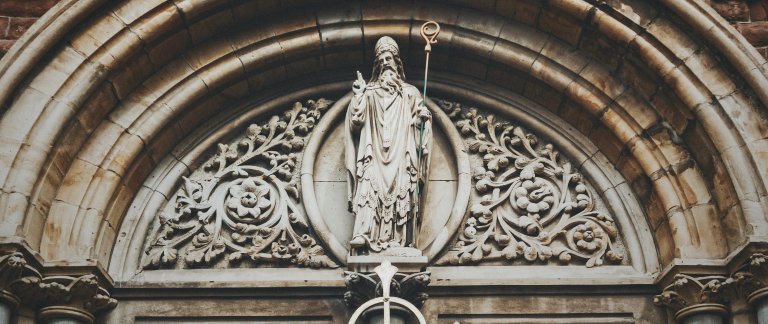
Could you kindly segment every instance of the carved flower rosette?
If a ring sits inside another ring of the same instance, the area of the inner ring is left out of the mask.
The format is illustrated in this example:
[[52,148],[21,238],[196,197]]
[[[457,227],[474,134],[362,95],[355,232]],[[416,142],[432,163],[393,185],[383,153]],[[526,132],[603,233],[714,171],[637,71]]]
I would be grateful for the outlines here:
[[291,264],[307,267],[337,267],[311,234],[300,201],[299,181],[297,171],[305,141],[321,116],[330,105],[329,101],[322,99],[305,104],[297,103],[281,116],[275,116],[263,123],[254,123],[247,127],[245,134],[229,144],[218,144],[218,151],[197,171],[188,178],[184,177],[180,188],[175,195],[158,214],[160,224],[155,240],[147,249],[143,265],[144,269],[172,268],[177,266],[179,255],[183,254],[183,262],[189,267],[213,266],[221,262],[238,263],[249,259],[255,264]]
[[454,246],[439,260],[438,264],[466,264],[490,261],[523,262],[547,262],[556,260],[564,265],[581,259],[587,267],[602,265],[606,260],[615,263],[621,263],[624,258],[617,245],[618,230],[612,217],[597,209],[593,194],[582,175],[550,144],[541,142],[535,135],[528,133],[522,128],[501,120],[492,115],[483,116],[474,108],[464,109],[457,102],[437,101],[441,108],[449,115],[464,138],[468,150],[476,163],[473,171],[474,197],[469,214]]

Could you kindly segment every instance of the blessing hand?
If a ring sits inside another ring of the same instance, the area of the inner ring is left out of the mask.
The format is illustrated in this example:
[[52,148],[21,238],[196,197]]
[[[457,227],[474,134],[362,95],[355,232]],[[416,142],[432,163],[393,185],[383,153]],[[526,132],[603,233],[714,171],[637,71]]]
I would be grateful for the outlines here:
[[357,95],[361,95],[364,91],[366,87],[366,83],[362,76],[362,75],[358,70],[357,73],[357,79],[354,81],[353,86],[353,92]]

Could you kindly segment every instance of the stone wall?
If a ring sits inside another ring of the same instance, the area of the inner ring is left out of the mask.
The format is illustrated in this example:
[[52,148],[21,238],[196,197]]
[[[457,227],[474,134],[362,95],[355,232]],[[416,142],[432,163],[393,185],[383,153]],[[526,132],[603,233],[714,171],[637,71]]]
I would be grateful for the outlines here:
[[15,42],[18,39],[27,31],[32,24],[48,10],[60,0],[5,0],[0,2],[0,59],[4,56]]

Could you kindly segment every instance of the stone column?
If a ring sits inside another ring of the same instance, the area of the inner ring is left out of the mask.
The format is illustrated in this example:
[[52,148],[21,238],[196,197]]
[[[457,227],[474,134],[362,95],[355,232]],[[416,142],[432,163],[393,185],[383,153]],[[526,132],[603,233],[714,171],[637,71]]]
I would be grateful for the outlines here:
[[0,324],[10,323],[14,313],[19,306],[21,301],[19,297],[14,291],[15,287],[21,282],[28,280],[39,280],[41,274],[36,270],[28,265],[27,261],[22,253],[18,252],[10,252],[0,257]]
[[38,320],[47,324],[92,324],[98,312],[114,308],[117,303],[101,285],[95,275],[90,274],[77,277],[67,276],[49,276],[37,281],[28,281],[23,289],[19,289],[19,293],[26,304],[38,307]]
[[734,273],[730,279],[735,285],[741,294],[747,298],[747,302],[754,310],[759,324],[768,324],[768,258],[765,254],[759,253],[753,253]]
[[[390,282],[389,296],[398,297],[404,299],[419,308],[428,297],[424,291],[430,282],[430,272],[422,272],[407,274],[396,272],[397,268],[392,266],[393,270],[389,275],[382,272],[377,268],[376,274],[345,271],[345,283],[347,290],[344,295],[344,302],[351,308],[355,310],[368,301],[382,296],[384,289],[381,284]],[[384,310],[382,305],[378,304],[364,311],[358,323],[379,324],[384,324]],[[405,324],[410,316],[409,310],[396,304],[392,303],[390,307],[390,324]]]
[[686,324],[723,324],[728,312],[723,286],[726,282],[727,278],[723,276],[707,276],[695,277],[683,274],[679,274],[674,277],[674,282],[665,288],[661,294],[654,297],[654,303],[659,306],[665,306],[670,309],[677,323]]

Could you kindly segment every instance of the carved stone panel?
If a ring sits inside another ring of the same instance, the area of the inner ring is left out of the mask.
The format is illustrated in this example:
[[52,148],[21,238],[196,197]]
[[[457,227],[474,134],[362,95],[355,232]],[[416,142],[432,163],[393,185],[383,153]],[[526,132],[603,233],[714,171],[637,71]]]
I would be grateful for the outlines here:
[[295,104],[280,116],[273,116],[264,122],[250,124],[244,133],[231,142],[218,144],[218,150],[201,168],[183,179],[178,191],[158,214],[160,224],[154,240],[147,249],[143,265],[144,269],[187,267],[233,266],[246,262],[251,264],[294,265],[306,267],[337,267],[336,262],[329,258],[312,234],[300,202],[297,168],[301,162],[301,154],[308,136],[331,102],[324,99]]
[[[179,178],[179,188],[157,214],[158,225],[142,262],[144,269],[196,267],[253,267],[268,266],[335,267],[346,263],[354,218],[347,209],[347,176],[343,161],[344,142],[342,138],[345,113],[351,94],[333,103],[323,99],[296,104],[282,114],[247,126],[241,135],[216,147],[216,152],[187,177]],[[587,177],[557,148],[519,125],[475,108],[467,109],[456,102],[427,100],[435,125],[428,190],[422,193],[424,207],[417,246],[432,265],[498,264],[577,264],[591,267],[606,264],[628,264],[618,226]]]
[[606,263],[619,264],[625,257],[619,245],[619,231],[613,218],[596,204],[596,196],[584,176],[579,173],[579,167],[560,154],[557,148],[521,127],[490,114],[485,114],[474,108],[465,109],[460,103],[438,100],[438,104],[451,118],[463,136],[472,158],[474,194],[469,213],[454,245],[437,263],[445,265],[473,264],[489,261],[513,262],[517,260],[530,263],[556,261],[562,264],[583,262],[588,268]]

